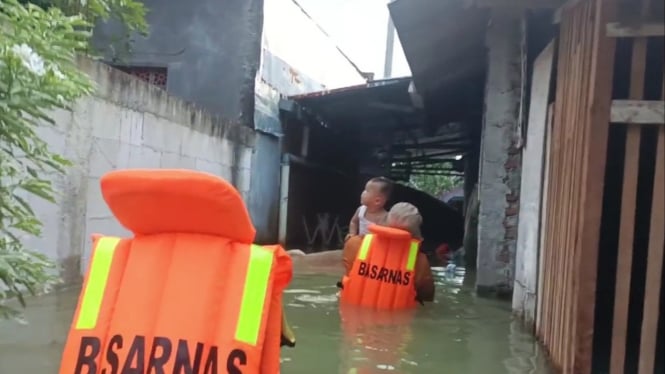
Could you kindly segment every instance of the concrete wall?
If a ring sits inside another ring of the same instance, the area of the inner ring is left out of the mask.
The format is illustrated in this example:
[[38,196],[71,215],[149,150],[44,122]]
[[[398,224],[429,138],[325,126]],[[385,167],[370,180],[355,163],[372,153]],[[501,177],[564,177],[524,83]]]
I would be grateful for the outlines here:
[[52,150],[63,155],[74,163],[65,176],[56,176],[53,180],[59,192],[58,205],[35,199],[31,199],[37,215],[44,223],[43,235],[39,238],[27,238],[26,244],[60,261],[65,281],[78,281],[81,271],[87,266],[90,250],[90,234],[95,233],[122,235],[128,234],[115,220],[103,201],[99,187],[99,179],[105,172],[120,168],[186,168],[209,172],[233,181],[244,197],[248,197],[254,138],[254,132],[250,129],[224,121],[167,94],[162,90],[96,62],[82,58],[79,65],[98,85],[97,93],[77,103],[73,112],[59,111],[52,114],[58,126],[40,129]]
[[121,50],[108,48],[112,41],[122,34],[122,29],[115,23],[101,24],[95,30],[94,45],[104,52],[107,62],[119,58],[118,64],[168,67],[167,91],[187,101],[196,103],[212,113],[224,115],[227,119],[238,120],[248,126],[253,126],[254,100],[254,80],[259,63],[263,14],[263,0],[199,0],[177,1],[143,0],[148,10],[147,21],[151,27],[148,37],[132,36],[131,55],[123,54]]
[[148,10],[147,21],[151,27],[148,37],[133,36],[130,53],[109,48],[110,42],[117,37],[122,30],[117,23],[100,24],[95,30],[94,45],[104,52],[105,60],[119,65],[140,66],[158,66],[167,68],[167,92],[187,101],[195,103],[211,113],[218,114],[231,121],[262,130],[256,137],[263,146],[258,148],[253,156],[258,166],[251,170],[253,180],[247,200],[250,209],[250,213],[257,230],[257,240],[261,242],[274,242],[277,238],[277,219],[279,198],[278,187],[280,164],[279,140],[280,128],[278,109],[279,93],[257,78],[261,59],[264,0],[233,0],[223,1],[205,0],[171,1],[143,0]]
[[291,0],[238,0],[216,1],[211,0],[169,1],[144,0],[149,12],[147,18],[151,32],[147,37],[133,36],[130,53],[108,47],[123,32],[117,23],[100,24],[95,30],[94,45],[104,52],[105,60],[119,65],[167,67],[167,92],[196,104],[209,111],[257,130],[257,147],[253,157],[256,167],[252,168],[252,180],[248,200],[251,215],[257,229],[257,240],[263,242],[277,241],[280,160],[281,154],[279,145],[282,133],[278,104],[281,96],[317,91],[326,88],[335,88],[364,82],[360,74],[350,62],[344,58],[331,39]]
[[279,217],[280,189],[281,155],[279,139],[273,135],[256,131],[256,145],[251,164],[252,166],[249,196],[247,202],[252,220],[257,230],[256,242],[262,244],[273,244],[277,242]]
[[552,41],[535,61],[533,68],[533,76],[529,101],[530,109],[528,119],[527,135],[522,163],[522,170],[520,202],[520,213],[516,259],[515,284],[513,298],[513,310],[524,319],[526,325],[533,328],[536,316],[536,301],[538,285],[539,259],[542,225],[541,220],[543,216],[542,205],[545,166],[546,144],[548,137],[548,103],[554,51],[554,44]]
[[510,10],[493,10],[492,21],[487,31],[486,42],[488,50],[488,70],[485,97],[485,108],[481,147],[479,189],[480,206],[479,210],[478,227],[477,288],[479,292],[488,292],[511,293],[514,280],[521,169],[521,152],[517,145],[517,129],[521,90],[521,13]]

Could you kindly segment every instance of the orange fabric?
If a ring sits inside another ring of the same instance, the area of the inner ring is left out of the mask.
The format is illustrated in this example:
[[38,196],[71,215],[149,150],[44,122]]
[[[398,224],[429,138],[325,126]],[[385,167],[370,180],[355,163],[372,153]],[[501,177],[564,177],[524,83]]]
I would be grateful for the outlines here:
[[348,275],[344,277],[340,301],[345,304],[356,305],[380,309],[399,309],[412,308],[416,306],[416,292],[414,283],[415,279],[414,271],[406,268],[411,245],[413,239],[407,231],[375,225],[370,225],[369,230],[373,237],[365,260],[359,259],[360,249]]
[[117,220],[136,235],[141,235],[178,232],[183,233],[193,233],[213,235],[227,238],[236,242],[251,243],[254,239],[256,233],[247,210],[238,191],[229,183],[211,174],[196,171],[160,169],[156,170],[133,169],[113,171],[103,176],[101,180],[102,195]]
[[[82,373],[217,373],[270,374],[279,372],[280,340],[282,315],[281,296],[292,277],[292,262],[281,246],[266,246],[273,259],[269,274],[264,305],[260,318],[257,344],[235,340],[254,232],[246,209],[237,191],[228,183],[213,176],[191,171],[163,170],[131,170],[112,172],[102,178],[102,193],[112,211],[123,225],[134,232],[135,237],[121,240],[115,248],[96,324],[93,328],[77,329],[77,321],[81,313],[84,294],[80,298],[65,348],[60,370],[61,374]],[[97,246],[102,237],[94,236],[93,262],[98,255]],[[84,281],[84,291],[90,279],[90,270]]]
[[[423,253],[419,251],[414,272],[415,277],[414,282],[417,294],[420,300],[428,302],[433,301],[435,290],[435,284],[428,257]],[[348,276],[362,244],[363,236],[351,236],[345,243],[342,256],[346,275]]]
[[263,355],[261,361],[261,370],[259,373],[280,373],[280,343],[282,331],[282,325],[283,321],[282,316],[283,311],[282,302],[283,289],[290,283],[292,275],[292,262],[291,258],[281,246],[277,245],[272,246],[264,246],[264,248],[269,248],[275,251],[276,255],[276,259],[275,263],[278,269],[288,269],[288,271],[277,271],[275,275],[274,284],[281,288],[277,292],[273,292],[270,303],[267,307],[268,317],[266,324],[266,339],[263,349]]

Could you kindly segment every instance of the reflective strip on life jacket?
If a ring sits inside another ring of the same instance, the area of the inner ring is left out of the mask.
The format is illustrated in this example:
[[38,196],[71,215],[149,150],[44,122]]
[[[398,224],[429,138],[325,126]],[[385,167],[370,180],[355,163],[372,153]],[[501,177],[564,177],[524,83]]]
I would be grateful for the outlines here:
[[[416,240],[411,240],[410,246],[406,264],[404,268],[408,271],[415,271],[415,265],[419,249],[419,242]],[[361,261],[366,261],[374,236],[373,234],[367,234],[364,238],[360,249],[356,258]]]
[[272,252],[258,245],[252,245],[251,248],[241,304],[236,328],[235,339],[238,341],[255,346],[257,343],[263,315],[268,287],[269,280],[274,258]]
[[82,330],[90,330],[96,327],[100,309],[102,305],[104,295],[114,255],[117,245],[121,239],[116,237],[101,237],[93,250],[92,258],[87,282],[83,292],[81,305],[77,320],[75,325],[75,329]]
[[363,239],[360,250],[358,253],[357,258],[362,261],[365,261],[374,236],[373,234],[367,234]]
[[415,269],[415,265],[419,249],[419,242],[414,240],[412,240],[410,244],[410,246],[408,258],[406,266],[406,270],[409,271],[414,271]]
[[[260,330],[274,257],[272,252],[258,245],[252,245],[251,247],[236,329],[235,337],[237,341],[256,346]],[[108,278],[116,248],[121,239],[114,237],[103,237],[98,240],[94,250],[87,283],[83,294],[80,311],[75,326],[76,330],[90,330],[96,327],[100,309],[102,304]]]

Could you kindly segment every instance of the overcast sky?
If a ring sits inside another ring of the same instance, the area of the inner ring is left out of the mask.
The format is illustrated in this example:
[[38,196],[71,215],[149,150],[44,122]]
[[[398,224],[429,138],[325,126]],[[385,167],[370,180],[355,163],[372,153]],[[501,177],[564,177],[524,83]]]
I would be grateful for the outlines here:
[[[337,44],[362,71],[374,72],[377,79],[383,77],[386,47],[387,25],[389,14],[387,6],[388,0],[296,0],[325,31],[335,40]],[[394,59],[391,76],[396,77],[411,75],[397,35],[395,35]]]

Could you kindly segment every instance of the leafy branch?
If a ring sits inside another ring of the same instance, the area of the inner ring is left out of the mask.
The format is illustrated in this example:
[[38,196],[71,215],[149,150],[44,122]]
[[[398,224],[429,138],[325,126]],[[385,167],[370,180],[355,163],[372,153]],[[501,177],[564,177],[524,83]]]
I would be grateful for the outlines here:
[[41,127],[56,125],[52,117],[53,110],[71,110],[78,99],[93,92],[94,86],[90,79],[77,68],[76,54],[88,51],[93,23],[115,17],[123,22],[132,31],[147,32],[144,4],[131,0],[70,0],[36,1],[1,0],[0,5],[0,318],[21,318],[21,310],[9,302],[16,299],[24,309],[26,295],[35,295],[48,290],[59,282],[58,271],[54,262],[37,249],[24,247],[26,237],[41,235],[42,224],[30,204],[30,199],[39,198],[55,203],[56,191],[51,181],[52,176],[64,173],[70,162],[51,150],[38,132]]

